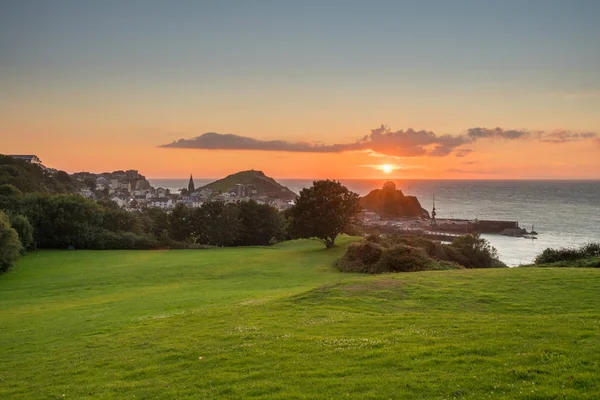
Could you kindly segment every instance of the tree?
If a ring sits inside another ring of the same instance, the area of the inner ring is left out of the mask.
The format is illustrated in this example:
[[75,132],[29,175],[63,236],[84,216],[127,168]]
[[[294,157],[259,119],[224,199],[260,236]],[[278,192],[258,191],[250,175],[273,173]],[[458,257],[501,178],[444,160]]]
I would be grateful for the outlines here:
[[17,233],[11,226],[8,217],[0,210],[0,272],[4,272],[10,268],[18,258],[22,247]]
[[177,204],[169,216],[169,221],[171,236],[174,240],[179,241],[188,241],[192,232],[193,225],[192,214],[192,209],[188,207],[183,204]]
[[259,204],[252,200],[237,203],[239,211],[241,227],[237,240],[236,245],[246,246],[255,245],[261,245],[265,246],[281,240],[284,235],[284,221],[280,212],[273,207],[265,204]]
[[313,186],[302,190],[294,206],[287,212],[290,219],[290,229],[292,236],[300,238],[315,238],[325,244],[327,248],[334,246],[336,238],[360,211],[359,195],[350,191],[338,181],[329,180],[313,181]]
[[239,236],[241,227],[240,218],[240,211],[235,203],[226,204],[220,201],[212,201],[203,204],[200,208],[193,209],[193,227],[192,236],[195,243],[219,246],[231,246],[235,244]]
[[22,246],[22,253],[31,248],[33,243],[33,228],[26,216],[20,215],[15,215],[10,218],[10,220],[12,227],[17,233]]

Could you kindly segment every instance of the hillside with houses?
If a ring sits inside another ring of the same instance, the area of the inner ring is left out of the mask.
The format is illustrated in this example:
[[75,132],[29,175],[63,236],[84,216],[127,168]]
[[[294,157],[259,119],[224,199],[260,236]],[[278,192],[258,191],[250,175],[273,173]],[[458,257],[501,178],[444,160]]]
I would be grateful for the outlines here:
[[122,208],[130,211],[153,207],[170,210],[179,204],[197,208],[210,201],[220,201],[227,203],[252,200],[260,204],[268,204],[280,210],[289,208],[297,195],[260,171],[242,171],[197,189],[191,176],[187,187],[175,193],[166,188],[152,186],[144,175],[140,174],[138,170],[121,170],[100,173],[80,172],[71,174],[46,167],[36,155],[10,155],[1,157],[0,184],[9,184],[24,192],[34,191],[54,193],[75,193],[87,198],[100,201],[112,201]]

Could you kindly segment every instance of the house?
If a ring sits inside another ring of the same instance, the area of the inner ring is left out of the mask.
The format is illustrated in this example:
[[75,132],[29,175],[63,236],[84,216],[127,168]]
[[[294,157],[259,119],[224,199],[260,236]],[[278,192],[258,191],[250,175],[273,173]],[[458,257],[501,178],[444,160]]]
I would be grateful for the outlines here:
[[169,193],[169,190],[161,187],[160,186],[157,190],[156,188],[156,196],[159,198],[166,198]]
[[9,157],[22,160],[29,163],[34,164],[41,165],[41,160],[35,155],[9,155]]
[[109,181],[109,186],[111,189],[115,189],[115,190],[120,188],[120,184],[119,179],[115,178],[111,178]]
[[111,197],[111,201],[116,202],[118,206],[122,208],[126,206],[127,205],[127,201],[120,198],[116,196],[112,196],[114,197]]
[[165,209],[170,209],[174,207],[174,202],[170,199],[156,199],[148,202],[148,206],[153,207],[155,207]]
[[88,188],[84,188],[80,190],[79,193],[81,195],[84,197],[88,198],[92,198],[93,196],[93,192]]

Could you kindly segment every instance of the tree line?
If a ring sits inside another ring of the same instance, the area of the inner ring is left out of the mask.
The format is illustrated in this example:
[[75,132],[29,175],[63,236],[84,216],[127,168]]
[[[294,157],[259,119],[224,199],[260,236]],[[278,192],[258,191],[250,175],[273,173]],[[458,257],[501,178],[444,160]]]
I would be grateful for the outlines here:
[[197,208],[179,205],[169,212],[159,208],[149,208],[139,211],[125,211],[110,201],[94,201],[75,194],[24,193],[11,184],[0,184],[0,213],[2,217],[0,243],[3,260],[1,268],[5,270],[13,263],[18,254],[36,248],[69,249],[127,249],[186,248],[204,246],[264,246],[294,238],[316,238],[329,247],[333,246],[338,235],[345,230],[354,215],[359,212],[358,197],[336,181],[315,181],[313,186],[303,190],[292,208],[283,213],[270,206],[252,201],[225,203],[218,201],[208,202]]

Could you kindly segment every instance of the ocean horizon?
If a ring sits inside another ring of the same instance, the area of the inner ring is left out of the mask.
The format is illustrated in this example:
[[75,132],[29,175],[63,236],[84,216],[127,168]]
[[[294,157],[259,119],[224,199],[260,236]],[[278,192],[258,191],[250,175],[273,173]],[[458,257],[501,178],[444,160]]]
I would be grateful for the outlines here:
[[[363,196],[390,180],[406,195],[416,196],[424,208],[431,211],[434,193],[438,218],[488,219],[518,221],[520,226],[529,230],[533,228],[539,233],[538,239],[515,238],[498,235],[483,235],[498,251],[501,260],[512,267],[533,262],[535,256],[547,248],[574,247],[593,241],[600,241],[600,180],[446,180],[424,179],[338,179],[349,189]],[[175,191],[188,186],[189,177],[178,179],[148,179],[152,186],[168,188]],[[275,179],[281,184],[297,193],[304,188],[312,185],[313,179]],[[194,180],[196,187],[201,187],[216,180],[201,178]]]

